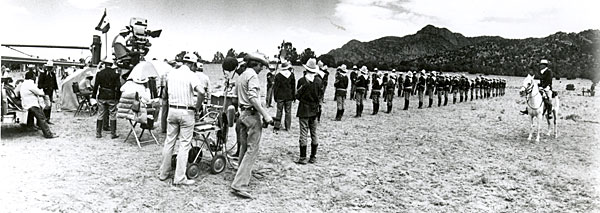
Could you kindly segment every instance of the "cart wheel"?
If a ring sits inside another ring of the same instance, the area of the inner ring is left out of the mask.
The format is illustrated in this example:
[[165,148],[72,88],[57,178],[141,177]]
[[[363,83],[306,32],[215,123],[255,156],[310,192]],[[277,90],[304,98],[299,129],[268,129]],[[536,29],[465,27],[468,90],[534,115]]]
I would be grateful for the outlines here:
[[200,173],[200,168],[198,164],[194,163],[193,163],[189,165],[186,171],[186,176],[187,174],[188,179],[194,179],[198,177]]
[[219,154],[214,157],[213,158],[211,164],[211,173],[216,174],[218,174],[224,171],[226,165],[226,161],[225,156]]

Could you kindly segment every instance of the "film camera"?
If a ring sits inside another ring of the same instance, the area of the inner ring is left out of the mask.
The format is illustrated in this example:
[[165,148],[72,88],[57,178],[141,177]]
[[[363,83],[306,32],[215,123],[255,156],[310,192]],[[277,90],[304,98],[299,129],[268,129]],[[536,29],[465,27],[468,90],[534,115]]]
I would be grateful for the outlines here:
[[[125,68],[129,69],[136,65],[140,61],[142,61],[144,56],[147,55],[152,44],[150,43],[149,38],[158,38],[161,34],[162,30],[148,30],[147,25],[148,21],[146,19],[134,17],[130,19],[130,24],[124,29],[114,38],[113,43],[114,54],[116,58],[116,64],[121,68]],[[125,44],[116,41],[119,36],[123,37],[125,40]]]

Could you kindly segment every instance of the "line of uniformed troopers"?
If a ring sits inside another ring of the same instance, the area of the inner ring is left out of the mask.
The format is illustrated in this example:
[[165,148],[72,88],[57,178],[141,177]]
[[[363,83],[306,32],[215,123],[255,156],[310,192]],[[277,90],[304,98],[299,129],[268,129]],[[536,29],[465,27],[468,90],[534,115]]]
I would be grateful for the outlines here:
[[383,95],[383,101],[387,103],[387,109],[386,113],[391,113],[393,106],[393,99],[396,93],[398,97],[404,97],[404,110],[408,110],[411,96],[417,94],[419,103],[418,109],[423,108],[425,95],[428,97],[428,107],[432,106],[434,102],[434,96],[437,95],[438,99],[438,107],[444,105],[448,104],[449,95],[452,95],[452,101],[455,105],[457,101],[461,102],[472,101],[475,99],[481,99],[502,96],[505,94],[506,83],[505,79],[485,77],[481,75],[472,80],[464,75],[454,75],[444,74],[435,71],[427,72],[423,69],[421,72],[409,71],[405,73],[398,72],[394,69],[390,71],[383,72],[375,68],[371,76],[368,75],[369,71],[367,67],[363,65],[360,69],[354,65],[348,77],[347,65],[341,65],[337,69],[334,86],[336,87],[335,98],[338,108],[335,120],[340,121],[344,112],[344,99],[346,98],[348,86],[350,85],[350,100],[355,100],[356,104],[356,113],[355,117],[361,117],[364,106],[363,101],[367,96],[370,84],[371,92],[369,96],[373,104],[373,115],[378,113],[380,104],[379,100]]

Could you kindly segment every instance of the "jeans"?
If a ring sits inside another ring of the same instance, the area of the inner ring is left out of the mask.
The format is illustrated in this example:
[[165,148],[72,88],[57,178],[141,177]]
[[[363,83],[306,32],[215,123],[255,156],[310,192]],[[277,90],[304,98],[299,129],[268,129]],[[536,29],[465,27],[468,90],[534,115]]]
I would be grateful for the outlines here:
[[256,111],[246,110],[240,112],[240,116],[237,122],[237,126],[239,126],[239,131],[237,140],[240,146],[239,161],[240,163],[234,179],[231,186],[234,190],[243,191],[249,191],[248,186],[251,176],[252,168],[257,158],[258,158],[260,141],[262,133],[262,123],[260,115]]
[[177,138],[181,139],[177,155],[177,160],[175,173],[173,183],[177,184],[187,179],[185,174],[187,166],[189,150],[191,147],[191,143],[195,121],[194,114],[192,110],[169,108],[167,134],[162,153],[162,163],[160,167],[160,177],[167,177],[170,170],[172,170],[171,165],[171,160]]
[[103,119],[105,116],[105,114],[109,114],[109,118],[111,121],[116,120],[117,109],[116,104],[117,106],[117,101],[115,100],[105,100],[99,99],[98,102],[99,109],[99,113],[97,119],[98,120],[103,120]]
[[37,123],[38,125],[41,129],[43,133],[44,137],[48,137],[52,136],[52,133],[49,128],[46,122],[46,118],[41,108],[36,106],[37,107],[32,107],[28,109],[28,114],[31,115],[37,119]]
[[317,132],[318,123],[316,120],[316,116],[305,118],[301,118],[299,119],[300,129],[300,136],[299,140],[300,146],[307,146],[308,142],[307,140],[309,131],[310,131],[311,143],[313,145],[318,145],[318,130]]
[[280,129],[281,127],[281,121],[283,111],[285,110],[285,122],[284,122],[286,130],[290,130],[291,124],[292,115],[291,114],[292,102],[294,101],[277,101],[277,110],[275,122],[275,127]]

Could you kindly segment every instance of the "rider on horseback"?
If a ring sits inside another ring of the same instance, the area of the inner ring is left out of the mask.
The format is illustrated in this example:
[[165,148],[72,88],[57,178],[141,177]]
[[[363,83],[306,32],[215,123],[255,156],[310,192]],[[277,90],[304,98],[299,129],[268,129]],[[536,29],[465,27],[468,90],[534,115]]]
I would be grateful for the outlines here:
[[[552,82],[553,74],[549,67],[548,66],[549,61],[545,59],[541,59],[540,63],[542,67],[540,80],[539,87],[541,91],[540,91],[543,95],[543,99],[545,103],[545,111],[547,112],[548,118],[548,119],[552,119],[552,100],[551,102],[552,94]],[[523,111],[520,112],[527,115],[527,109]]]

